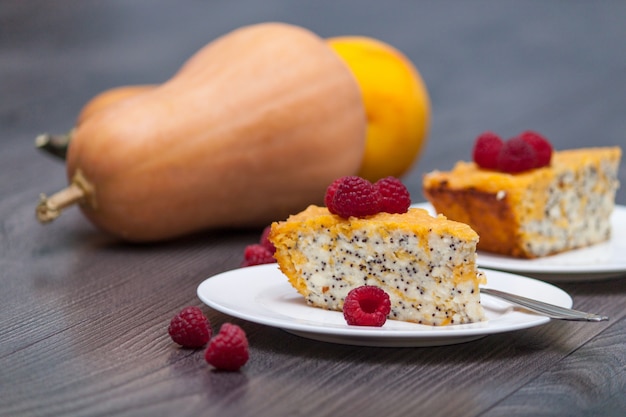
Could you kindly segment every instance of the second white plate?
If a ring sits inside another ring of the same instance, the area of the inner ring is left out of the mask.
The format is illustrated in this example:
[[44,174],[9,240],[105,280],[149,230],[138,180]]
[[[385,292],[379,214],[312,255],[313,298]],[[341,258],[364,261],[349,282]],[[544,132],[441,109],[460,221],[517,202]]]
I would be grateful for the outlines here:
[[[519,273],[554,282],[591,281],[616,277],[626,275],[626,207],[617,205],[611,217],[612,236],[609,241],[585,248],[570,251],[555,255],[534,259],[522,259],[505,256],[482,251],[478,252],[477,262],[480,267]],[[430,203],[419,203],[412,206],[423,208],[434,214],[435,210]]]
[[[344,344],[371,346],[406,347],[448,345],[470,341],[492,334],[506,332],[533,327],[547,323],[551,319],[515,308],[508,303],[486,295],[481,295],[481,302],[484,306],[488,321],[474,324],[434,327],[399,321],[389,320],[380,328],[352,326],[347,325],[342,313],[308,306],[301,295],[297,293],[275,264],[237,269],[219,274],[205,280],[197,289],[198,296],[207,305],[228,315],[257,323],[279,328],[300,336],[321,341]],[[486,271],[489,287],[540,300],[568,308],[572,306],[572,299],[566,292],[550,284],[530,278],[498,271]]]

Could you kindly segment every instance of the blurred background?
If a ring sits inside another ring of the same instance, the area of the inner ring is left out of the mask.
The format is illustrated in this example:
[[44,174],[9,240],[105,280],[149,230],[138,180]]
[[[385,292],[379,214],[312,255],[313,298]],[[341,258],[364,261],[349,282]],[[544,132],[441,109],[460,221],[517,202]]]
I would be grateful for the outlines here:
[[[431,128],[427,146],[410,173],[404,178],[416,202],[423,201],[420,184],[422,174],[433,169],[449,169],[458,159],[468,159],[475,136],[486,129],[508,137],[530,128],[545,134],[559,148],[598,145],[626,145],[626,0],[585,1],[479,0],[475,1],[347,0],[294,1],[290,0],[132,0],[5,0],[0,3],[0,119],[5,135],[0,140],[13,143],[2,154],[2,163],[29,166],[24,178],[1,179],[3,192],[17,192],[30,175],[47,178],[44,192],[62,187],[66,182],[61,163],[37,152],[32,144],[36,135],[43,132],[64,132],[70,127],[83,104],[100,91],[119,85],[162,82],[168,79],[188,57],[211,40],[241,26],[266,21],[280,21],[304,26],[321,36],[362,35],[380,39],[403,51],[415,64],[428,87],[432,108]],[[624,185],[618,195],[618,203],[626,204]],[[33,147],[27,160],[17,149]],[[432,155],[447,166],[431,166]],[[626,184],[623,163],[619,177]],[[37,90],[36,96],[19,92]]]

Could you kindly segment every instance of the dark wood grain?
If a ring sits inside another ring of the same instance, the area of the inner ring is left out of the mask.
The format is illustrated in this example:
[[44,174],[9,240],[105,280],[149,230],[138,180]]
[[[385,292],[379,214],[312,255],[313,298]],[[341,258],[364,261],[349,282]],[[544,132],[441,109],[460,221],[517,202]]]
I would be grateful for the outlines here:
[[[241,25],[272,20],[304,25],[324,37],[355,33],[379,38],[400,48],[416,63],[430,91],[433,116],[428,148],[405,180],[416,202],[423,201],[420,184],[423,173],[466,159],[475,135],[489,129],[508,137],[528,128],[544,132],[559,149],[593,145],[626,145],[626,3],[617,0],[600,2],[566,1],[541,2],[455,1],[434,2],[374,1],[167,1],[21,0],[0,5],[0,410],[1,416],[141,416],[145,415],[294,416],[358,415],[363,416],[626,416],[626,276],[608,280],[556,284],[571,294],[576,308],[610,315],[610,321],[601,323],[553,322],[535,328],[490,336],[465,344],[422,348],[374,348],[316,342],[276,329],[235,319],[202,305],[196,294],[197,285],[209,276],[240,266],[244,246],[257,240],[260,230],[204,232],[170,243],[140,246],[124,244],[98,232],[74,208],[46,227],[35,222],[34,209],[40,192],[51,193],[65,185],[64,164],[35,150],[32,140],[41,132],[63,132],[71,127],[81,106],[96,93],[112,86],[165,81],[199,46]],[[165,331],[172,315],[185,305],[200,305],[215,327],[230,320],[244,327],[251,345],[251,359],[240,373],[214,372],[204,363],[203,352],[177,348]],[[626,189],[621,187],[616,202],[626,205]],[[626,170],[622,164],[619,180],[626,185]]]

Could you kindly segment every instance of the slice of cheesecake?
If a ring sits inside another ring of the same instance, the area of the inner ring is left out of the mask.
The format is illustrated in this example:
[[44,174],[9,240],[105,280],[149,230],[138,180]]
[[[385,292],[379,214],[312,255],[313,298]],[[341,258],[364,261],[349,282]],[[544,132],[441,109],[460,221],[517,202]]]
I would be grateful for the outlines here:
[[396,214],[380,213],[362,218],[351,217],[346,219],[330,213],[326,207],[311,206],[302,212],[291,216],[285,221],[273,223],[269,238],[276,248],[275,256],[282,271],[296,290],[304,297],[309,305],[331,310],[341,311],[345,297],[351,289],[365,285],[378,286],[388,293],[391,303],[390,319],[433,325],[443,325],[469,323],[486,320],[480,301],[479,284],[485,282],[485,276],[476,269],[476,247],[479,237],[468,225],[448,220],[443,216],[432,217],[424,209],[409,209],[408,213]]
[[521,258],[536,258],[598,243],[609,239],[611,231],[610,217],[614,207],[615,194],[619,184],[617,175],[622,151],[619,147],[604,147],[560,151],[553,154],[551,165],[517,174],[509,174],[480,168],[473,162],[458,162],[450,172],[434,171],[424,176],[423,183],[424,194],[438,213],[442,213],[450,219],[468,224],[480,235],[478,249]]

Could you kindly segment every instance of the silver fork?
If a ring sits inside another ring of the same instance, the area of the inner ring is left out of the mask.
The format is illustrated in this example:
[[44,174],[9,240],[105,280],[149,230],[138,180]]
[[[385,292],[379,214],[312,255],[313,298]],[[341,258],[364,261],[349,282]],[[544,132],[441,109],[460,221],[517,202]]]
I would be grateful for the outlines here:
[[566,308],[513,294],[494,289],[482,288],[480,290],[481,294],[485,294],[500,298],[514,304],[525,308],[529,310],[554,319],[582,321],[589,321],[596,322],[609,320],[609,317],[580,311]]

